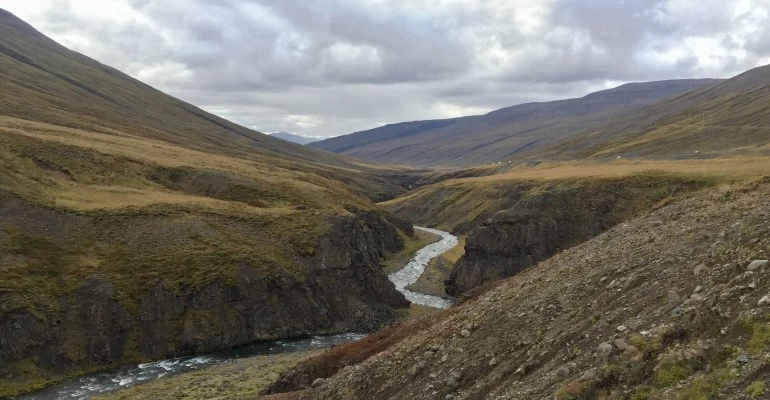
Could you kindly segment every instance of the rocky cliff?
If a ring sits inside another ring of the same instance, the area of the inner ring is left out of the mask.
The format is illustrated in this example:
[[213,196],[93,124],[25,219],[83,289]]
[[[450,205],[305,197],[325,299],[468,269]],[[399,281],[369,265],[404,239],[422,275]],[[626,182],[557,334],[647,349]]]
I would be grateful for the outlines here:
[[667,203],[673,199],[714,183],[712,179],[701,177],[690,177],[646,172],[628,176],[541,180],[485,177],[465,179],[455,179],[426,186],[406,196],[383,204],[391,212],[416,223],[437,226],[461,236],[467,236],[464,255],[454,266],[446,285],[447,293],[456,296],[484,283],[513,275],[563,250],[583,242],[632,217]]
[[[30,206],[11,194],[0,195],[0,208],[5,226],[0,232],[0,263],[9,278],[0,287],[0,374],[5,377],[3,394],[10,394],[57,376],[124,363],[221,350],[259,340],[344,331],[371,331],[394,321],[394,309],[409,306],[403,295],[396,291],[380,268],[380,257],[404,248],[397,229],[380,212],[361,210],[330,214],[311,210],[299,211],[282,223],[284,228],[295,231],[283,237],[288,254],[274,253],[273,245],[260,233],[270,221],[159,211],[152,215],[146,210],[129,215],[76,214]],[[216,258],[200,245],[214,246],[210,239],[248,242],[266,255],[260,258],[247,253],[221,254]],[[311,226],[323,227],[309,233],[306,243],[293,243],[305,218]],[[13,281],[14,274],[22,267],[40,280]],[[91,270],[83,266],[83,258],[89,258],[100,266]],[[70,242],[76,237],[80,245]]]
[[487,282],[511,276],[552,256],[560,251],[581,243],[638,214],[650,210],[659,202],[703,186],[705,182],[700,181],[652,176],[640,176],[632,178],[554,182],[521,187],[519,191],[510,195],[513,205],[496,213],[468,231],[464,256],[456,263],[446,284],[448,294],[455,296]]

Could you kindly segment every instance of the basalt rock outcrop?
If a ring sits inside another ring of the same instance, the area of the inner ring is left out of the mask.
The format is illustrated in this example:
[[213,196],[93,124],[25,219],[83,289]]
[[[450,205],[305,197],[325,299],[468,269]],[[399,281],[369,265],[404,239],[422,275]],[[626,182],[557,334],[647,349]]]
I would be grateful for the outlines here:
[[448,294],[456,296],[484,283],[511,276],[552,256],[563,250],[579,244],[640,213],[652,209],[655,204],[662,201],[703,186],[704,182],[652,176],[631,178],[545,183],[540,185],[520,186],[518,192],[510,195],[513,205],[494,214],[468,231],[464,255],[454,267],[446,284]]
[[[194,282],[180,281],[166,277],[144,277],[140,264],[104,265],[93,273],[86,273],[76,284],[30,289],[3,285],[0,291],[0,372],[10,382],[22,382],[31,375],[54,376],[130,362],[217,351],[259,340],[348,331],[371,331],[390,323],[395,319],[395,309],[408,306],[408,302],[390,283],[380,267],[381,256],[404,249],[397,229],[377,210],[352,210],[356,212],[323,215],[324,229],[309,242],[310,247],[293,256],[290,263],[269,269],[246,257],[209,277],[203,277]],[[36,266],[38,254],[29,248],[45,243],[52,249],[62,249],[61,260],[48,259],[46,263],[60,265],[67,273],[81,273],[68,264],[79,250],[69,247],[61,232],[66,232],[98,247],[112,245],[109,230],[119,230],[121,238],[131,237],[125,230],[133,226],[136,243],[127,243],[127,247],[145,247],[149,254],[156,250],[138,234],[140,224],[150,224],[154,229],[186,219],[187,229],[163,240],[170,250],[184,244],[185,236],[195,236],[198,228],[216,220],[234,230],[258,229],[254,222],[239,220],[221,221],[222,216],[195,216],[173,213],[146,219],[140,215],[115,217],[111,215],[78,215],[31,206],[11,195],[0,196],[3,219],[9,227],[0,234],[0,264],[9,265],[25,262]],[[158,252],[158,262],[169,262]],[[58,228],[44,235],[54,224]],[[201,273],[191,268],[190,274]]]

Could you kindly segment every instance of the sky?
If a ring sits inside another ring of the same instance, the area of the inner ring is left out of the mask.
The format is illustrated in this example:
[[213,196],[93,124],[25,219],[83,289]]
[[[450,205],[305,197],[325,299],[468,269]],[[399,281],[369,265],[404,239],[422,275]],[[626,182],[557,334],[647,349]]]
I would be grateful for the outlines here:
[[482,113],[525,102],[577,97],[627,82],[683,78],[726,78],[760,65],[770,64],[770,0],[292,0],[0,0],[0,5],[61,44],[114,67],[157,88],[225,118],[263,132],[287,131],[306,136],[330,137],[402,121],[453,117]]

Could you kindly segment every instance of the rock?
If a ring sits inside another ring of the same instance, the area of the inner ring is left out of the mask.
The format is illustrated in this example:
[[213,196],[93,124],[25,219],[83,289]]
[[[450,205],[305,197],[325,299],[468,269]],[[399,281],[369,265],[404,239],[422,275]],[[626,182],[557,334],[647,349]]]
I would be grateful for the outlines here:
[[488,362],[490,363],[488,363],[490,367],[491,367],[495,366],[498,362],[497,358],[493,358]]
[[628,345],[625,350],[623,354],[626,359],[633,363],[638,363],[642,362],[644,358],[644,353],[634,346]]
[[698,302],[702,302],[705,300],[705,296],[702,295],[698,293],[693,293],[690,297],[691,300]]
[[763,269],[767,266],[770,261],[766,260],[754,260],[749,264],[747,268],[749,271],[753,271],[759,269]]
[[325,381],[325,379],[323,378],[316,378],[312,383],[312,388],[316,388],[322,385]]
[[433,352],[429,350],[429,351],[424,352],[424,356],[425,358],[429,358],[433,356],[434,354]]
[[705,272],[707,268],[707,266],[703,263],[700,264],[694,268],[693,272],[695,276],[697,276]]
[[757,304],[758,306],[762,306],[770,304],[770,295],[765,295],[759,300]]
[[620,339],[616,339],[614,342],[615,345],[619,350],[624,351],[629,347],[625,341],[626,340]]
[[604,342],[600,344],[599,345],[597,349],[597,357],[601,359],[606,359],[612,353],[613,349],[612,345],[610,343]]
[[650,290],[656,292],[661,290],[662,286],[659,281],[654,281],[650,286]]
[[569,368],[562,366],[564,367],[559,368],[556,372],[557,377],[564,379],[568,378],[571,374],[571,372]]
[[669,303],[674,303],[679,301],[680,300],[680,296],[674,291],[668,291],[667,295],[667,299]]
[[748,364],[750,361],[747,355],[741,355],[735,360],[740,364]]
[[685,312],[685,311],[682,307],[678,307],[671,311],[670,315],[674,317],[678,317],[684,314]]
[[463,329],[460,333],[462,337],[466,337],[466,338],[470,336],[470,331],[466,329]]
[[407,372],[413,377],[419,374],[421,367],[419,364],[416,364],[409,368]]
[[693,293],[698,293],[702,291],[703,289],[703,287],[702,286],[698,286],[694,289]]
[[441,357],[440,362],[441,363],[443,363],[447,361],[448,360],[448,356],[445,354]]
[[596,368],[591,368],[583,373],[583,374],[580,378],[580,380],[591,380],[596,378],[597,376],[597,372]]
[[628,327],[624,325],[620,325],[616,327],[616,331],[621,333],[627,331],[628,329]]

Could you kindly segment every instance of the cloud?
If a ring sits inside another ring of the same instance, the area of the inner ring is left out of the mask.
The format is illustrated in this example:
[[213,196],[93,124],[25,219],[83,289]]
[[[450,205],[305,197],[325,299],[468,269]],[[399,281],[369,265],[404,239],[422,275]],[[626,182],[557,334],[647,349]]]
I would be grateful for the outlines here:
[[618,0],[341,0],[169,0],[161,1],[139,0],[6,0],[3,6],[63,44],[121,70],[160,89],[237,122],[265,132],[288,131],[311,136],[342,134],[404,120],[450,117],[483,112],[524,102],[579,96],[623,82],[693,77],[727,77],[770,61],[770,0],[656,0],[644,1]]

